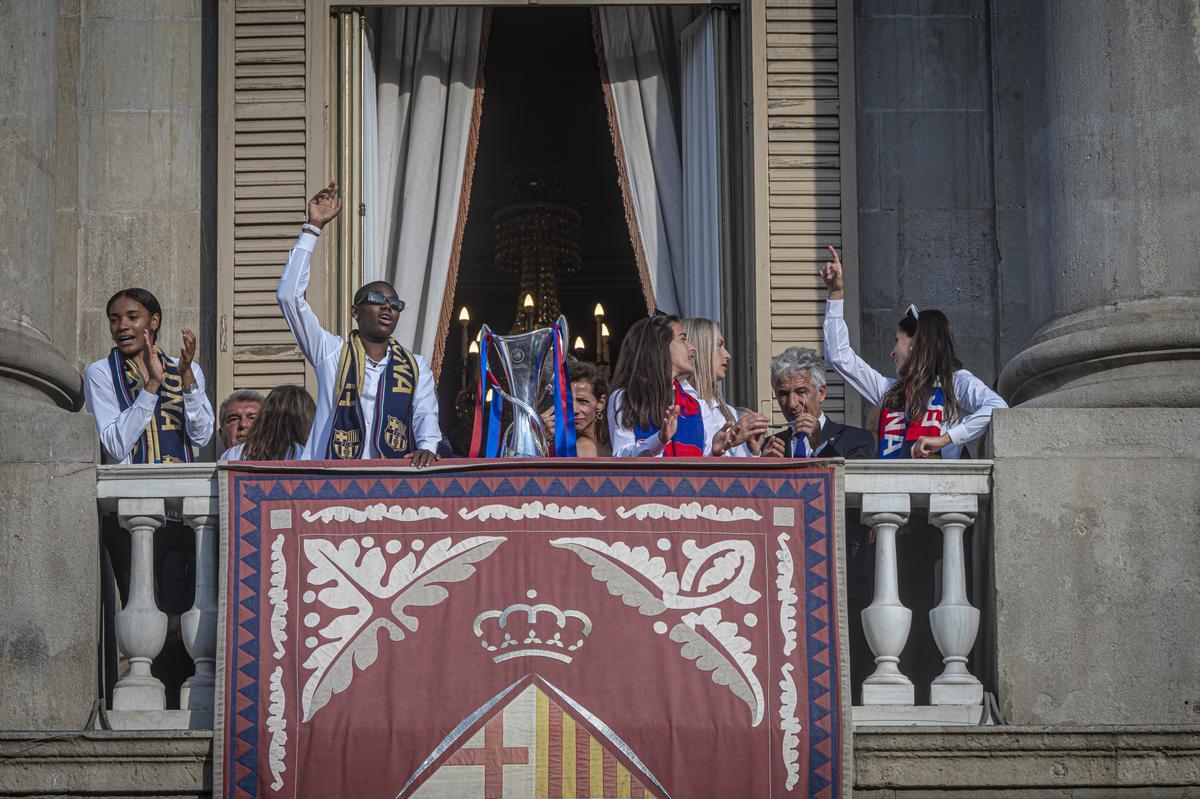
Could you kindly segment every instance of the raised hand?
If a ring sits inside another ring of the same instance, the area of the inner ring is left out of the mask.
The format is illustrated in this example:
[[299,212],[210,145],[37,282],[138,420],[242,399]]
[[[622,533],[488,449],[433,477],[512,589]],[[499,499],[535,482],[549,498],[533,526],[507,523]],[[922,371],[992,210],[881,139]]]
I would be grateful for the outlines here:
[[660,440],[664,445],[670,442],[677,430],[680,409],[678,405],[671,405],[666,411],[659,433]]
[[833,259],[826,261],[820,272],[828,290],[830,299],[844,299],[844,293],[843,268],[838,251],[831,245],[826,246]]
[[195,356],[197,347],[197,340],[195,334],[189,328],[182,328],[182,335],[183,345],[181,349],[178,364],[178,368],[182,381],[183,388],[187,388],[194,382],[194,378],[191,366]]
[[331,182],[328,186],[320,190],[310,199],[308,207],[307,222],[321,229],[336,217],[342,208],[342,199],[336,182]]
[[154,343],[151,331],[147,328],[144,332],[144,356],[147,372],[147,377],[144,389],[156,394],[161,385],[164,375],[164,369],[157,345]]
[[711,447],[711,454],[715,457],[722,457],[733,445],[734,431],[735,427],[734,423],[726,422],[713,436]]
[[807,412],[802,412],[795,420],[792,425],[794,432],[806,436],[814,446],[819,444],[820,432],[821,429],[819,416],[816,416]]
[[748,443],[751,447],[752,451],[761,448],[761,443],[769,429],[770,419],[766,416],[757,412],[751,412],[739,418],[733,429],[732,446]]

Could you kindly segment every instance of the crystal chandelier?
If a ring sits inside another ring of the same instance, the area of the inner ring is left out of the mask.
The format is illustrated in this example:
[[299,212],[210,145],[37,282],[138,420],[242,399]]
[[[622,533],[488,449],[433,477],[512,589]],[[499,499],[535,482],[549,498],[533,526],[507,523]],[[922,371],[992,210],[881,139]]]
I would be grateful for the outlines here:
[[505,275],[518,280],[515,319],[511,332],[517,333],[548,326],[558,318],[560,311],[558,284],[560,276],[577,272],[581,262],[579,240],[580,214],[566,203],[569,195],[569,175],[563,168],[540,165],[524,165],[507,170],[504,176],[506,205],[498,210],[493,217],[495,235],[494,254],[496,268]]

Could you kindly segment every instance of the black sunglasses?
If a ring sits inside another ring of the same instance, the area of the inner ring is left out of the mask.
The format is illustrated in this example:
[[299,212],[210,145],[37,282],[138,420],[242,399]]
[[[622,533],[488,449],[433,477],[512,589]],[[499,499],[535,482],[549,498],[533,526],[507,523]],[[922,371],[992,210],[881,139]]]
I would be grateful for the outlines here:
[[358,304],[388,305],[398,312],[402,312],[405,308],[405,302],[397,297],[386,295],[378,291],[370,291]]

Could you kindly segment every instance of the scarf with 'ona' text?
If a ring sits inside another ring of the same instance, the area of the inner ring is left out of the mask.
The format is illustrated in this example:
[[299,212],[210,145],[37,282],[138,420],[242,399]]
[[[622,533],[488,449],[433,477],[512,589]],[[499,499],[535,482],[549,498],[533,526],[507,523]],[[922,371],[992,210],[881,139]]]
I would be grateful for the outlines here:
[[[155,408],[150,421],[130,452],[131,463],[150,464],[191,463],[196,457],[195,447],[187,437],[182,378],[179,373],[177,365],[159,354],[164,371]],[[126,359],[115,346],[110,353],[108,364],[118,402],[123,412],[134,403],[144,387],[145,381],[132,359]]]
[[[878,439],[879,443],[878,458],[883,459],[908,459],[912,457],[912,446],[918,438],[925,436],[941,436],[944,432],[945,419],[944,396],[942,387],[934,387],[921,419],[909,422],[903,409],[881,409],[879,417]],[[941,453],[935,453],[929,457],[939,458]]]
[[[388,343],[390,359],[379,379],[375,403],[373,444],[379,457],[391,459],[407,456],[415,450],[412,432],[413,404],[419,369],[415,357],[392,338]],[[358,331],[354,331],[343,345],[339,361],[337,391],[327,455],[328,459],[345,460],[362,458],[367,433],[360,403],[367,356],[360,340]]]

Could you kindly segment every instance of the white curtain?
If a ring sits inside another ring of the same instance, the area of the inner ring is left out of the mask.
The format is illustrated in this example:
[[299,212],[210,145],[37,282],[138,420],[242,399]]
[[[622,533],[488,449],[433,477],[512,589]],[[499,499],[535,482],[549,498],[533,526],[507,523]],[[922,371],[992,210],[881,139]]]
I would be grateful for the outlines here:
[[374,102],[364,101],[364,196],[366,205],[363,280],[383,279],[391,281],[407,305],[396,331],[397,339],[423,354],[436,358],[445,297],[461,216],[465,211],[463,192],[475,115],[484,8],[390,8],[379,12],[367,58],[364,92],[372,81]]
[[691,9],[611,6],[598,8],[607,81],[628,185],[625,189],[632,204],[647,274],[657,307],[667,312],[721,320],[718,162],[716,144],[716,70],[712,27],[708,13],[698,18]]
[[718,321],[723,327],[720,265],[722,221],[720,210],[720,167],[718,135],[716,43],[714,15],[706,13],[686,28],[681,36],[682,98],[682,147],[684,214],[684,257],[682,265],[673,265],[677,294],[681,309],[689,316],[698,316]]

